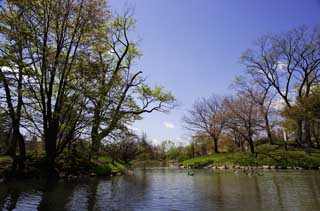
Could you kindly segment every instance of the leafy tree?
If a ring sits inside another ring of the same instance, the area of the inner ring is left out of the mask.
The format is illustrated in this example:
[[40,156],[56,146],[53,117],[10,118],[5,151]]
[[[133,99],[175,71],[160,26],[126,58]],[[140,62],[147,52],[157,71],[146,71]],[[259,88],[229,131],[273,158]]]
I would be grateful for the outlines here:
[[[115,134],[126,131],[127,125],[140,118],[142,113],[150,113],[154,111],[168,111],[173,105],[175,98],[170,92],[166,92],[162,86],[151,88],[142,77],[142,72],[133,70],[133,63],[141,54],[133,41],[129,40],[128,34],[132,32],[134,27],[134,20],[128,11],[122,16],[113,17],[105,0],[84,0],[80,1],[58,0],[45,0],[41,1],[5,1],[1,6],[0,19],[1,47],[0,68],[1,92],[5,94],[6,110],[10,115],[12,125],[11,154],[15,156],[16,142],[25,144],[19,129],[21,125],[30,134],[38,136],[44,141],[48,171],[55,176],[55,160],[71,142],[91,138],[92,143],[90,155],[98,152],[102,141],[106,141]],[[25,155],[24,149],[20,147],[20,154]],[[9,67],[10,73],[4,71],[4,67]],[[20,124],[23,116],[24,125]]]
[[126,164],[128,165],[132,160],[137,158],[138,155],[142,153],[140,145],[141,145],[140,138],[136,135],[128,133],[121,133],[121,137],[119,137],[115,140],[111,141],[108,143],[106,148],[108,153],[112,158],[112,162],[117,161],[122,161]]
[[[89,63],[87,64],[88,72],[92,73],[87,75],[87,80],[92,82],[87,84],[86,95],[90,102],[87,106],[92,112],[91,131],[92,149],[92,153],[98,152],[103,139],[106,139],[114,131],[133,121],[141,118],[141,114],[156,111],[166,111],[172,108],[175,97],[169,92],[164,91],[163,87],[159,86],[152,88],[146,84],[142,76],[142,71],[135,71],[132,66],[135,60],[141,55],[134,42],[129,40],[128,33],[133,30],[135,22],[127,10],[124,15],[119,17],[112,17],[111,24],[105,29],[106,37],[94,43],[93,47],[94,51],[87,55]],[[93,66],[96,69],[92,72]]]
[[309,123],[311,128],[311,135],[312,140],[316,143],[319,149],[320,143],[320,109],[319,111],[320,105],[320,95],[317,91],[317,93],[304,98],[300,98],[297,100],[297,104],[296,104],[290,108],[286,107],[282,113],[285,118],[286,116],[286,119],[284,123],[284,126],[291,130],[295,131],[297,127],[298,127],[297,122],[301,120],[310,122]]
[[[23,108],[23,78],[25,74],[27,64],[26,64],[24,52],[25,47],[23,41],[23,37],[25,34],[22,27],[20,26],[24,9],[20,4],[9,3],[3,3],[0,8],[0,17],[1,21],[0,32],[0,87],[3,91],[3,95],[5,107],[4,107],[10,119],[9,137],[9,141],[6,152],[13,160],[13,171],[15,171],[18,163],[19,170],[23,172],[26,152],[24,138],[20,131]],[[19,157],[16,156],[16,152],[17,144],[18,144],[20,153]]]

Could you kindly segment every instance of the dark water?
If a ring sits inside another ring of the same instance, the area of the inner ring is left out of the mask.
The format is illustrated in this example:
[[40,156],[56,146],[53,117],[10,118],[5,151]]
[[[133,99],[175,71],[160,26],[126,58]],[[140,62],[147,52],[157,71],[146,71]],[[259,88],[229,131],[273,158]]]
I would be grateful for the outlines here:
[[3,184],[0,185],[0,204],[3,210],[41,210],[45,211],[62,210],[117,210],[122,211],[139,210],[154,211],[177,210],[186,211],[197,210],[201,211],[210,210],[287,210],[293,211],[298,210],[320,210],[320,171],[264,171],[262,176],[248,176],[244,174],[235,174],[231,171],[227,172],[221,171],[201,170],[195,171],[195,176],[188,176],[186,170],[172,169],[150,169],[145,171],[136,170],[134,176],[121,176],[108,179],[93,179],[81,182],[72,182],[60,181],[54,184],[43,184],[39,182],[30,182]]

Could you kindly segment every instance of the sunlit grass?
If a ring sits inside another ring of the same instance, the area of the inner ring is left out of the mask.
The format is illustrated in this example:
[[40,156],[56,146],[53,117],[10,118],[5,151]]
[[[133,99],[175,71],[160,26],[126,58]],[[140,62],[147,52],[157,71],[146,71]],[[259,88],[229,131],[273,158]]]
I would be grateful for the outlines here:
[[256,154],[252,155],[247,152],[221,153],[198,157],[188,160],[181,162],[186,167],[192,167],[199,168],[210,165],[219,166],[225,165],[229,166],[233,165],[254,166],[261,166],[266,165],[270,166],[295,167],[312,168],[316,168],[320,166],[320,153],[314,152],[309,155],[303,150],[293,150],[285,151],[284,148],[280,147],[276,145],[261,145],[256,148]]

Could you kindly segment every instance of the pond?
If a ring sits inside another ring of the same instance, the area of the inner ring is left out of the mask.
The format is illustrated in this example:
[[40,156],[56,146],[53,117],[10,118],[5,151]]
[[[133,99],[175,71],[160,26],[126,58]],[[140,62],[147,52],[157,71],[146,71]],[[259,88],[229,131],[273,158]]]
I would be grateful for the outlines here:
[[81,181],[59,181],[53,184],[47,184],[37,181],[29,181],[0,184],[0,203],[3,210],[16,210],[20,211],[35,210],[51,211],[56,210],[113,210],[124,211],[135,210],[158,211],[173,210],[190,211],[195,210],[204,211],[209,210],[288,210],[292,211],[297,210],[320,210],[320,171],[294,171],[284,170],[278,171],[274,170],[262,171],[258,174],[251,176],[241,172],[209,170],[194,170],[194,176],[188,176],[187,169],[177,169],[160,168],[156,169],[136,170],[132,176],[120,176],[107,179],[94,178]]

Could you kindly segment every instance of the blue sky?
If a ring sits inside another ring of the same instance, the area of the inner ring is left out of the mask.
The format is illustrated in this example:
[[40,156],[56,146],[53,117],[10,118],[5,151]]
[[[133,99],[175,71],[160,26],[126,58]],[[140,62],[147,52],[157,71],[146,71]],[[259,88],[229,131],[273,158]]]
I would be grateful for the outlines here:
[[240,54],[254,45],[254,41],[259,37],[266,34],[284,32],[300,25],[311,25],[320,24],[320,0],[183,0],[110,0],[111,9],[120,13],[127,7],[135,8],[134,16],[137,20],[136,35],[143,55],[134,67],[138,70],[142,70],[150,83],[163,85],[175,95],[180,106],[168,114],[156,113],[145,115],[143,120],[137,121],[133,126],[138,132],[145,131],[153,142],[158,143],[164,140],[172,140],[177,143],[181,142],[188,143],[187,131],[182,128],[181,118],[197,98],[209,96],[214,93],[222,95],[230,93],[229,85],[237,75],[242,73],[243,67],[239,62]]

